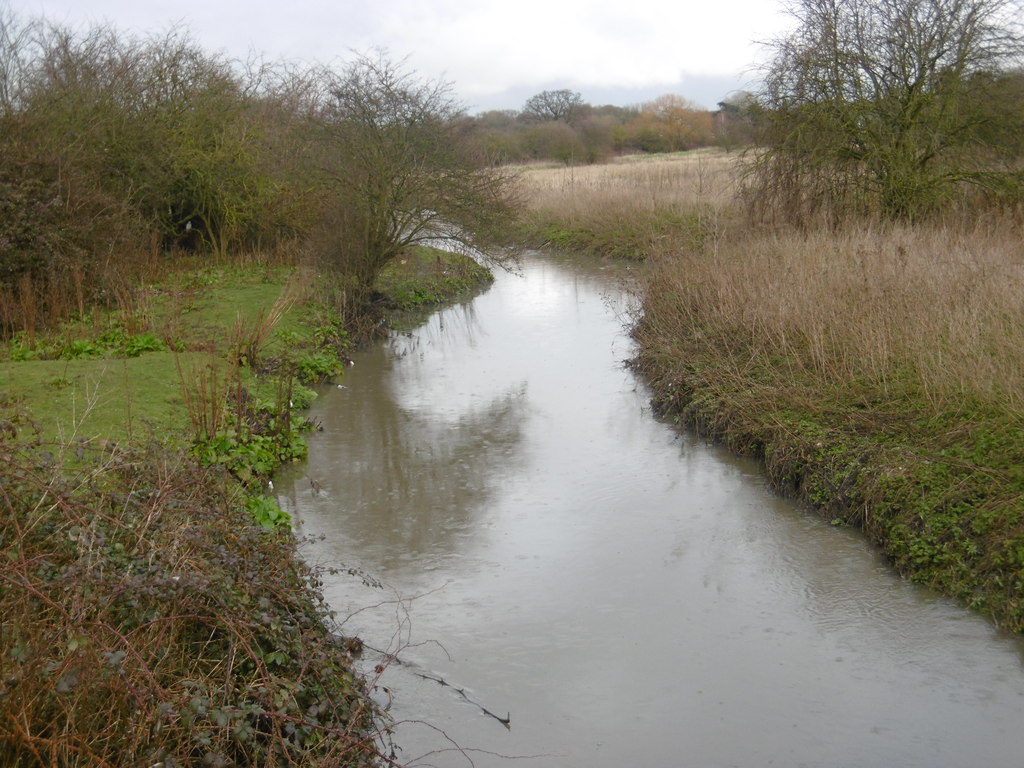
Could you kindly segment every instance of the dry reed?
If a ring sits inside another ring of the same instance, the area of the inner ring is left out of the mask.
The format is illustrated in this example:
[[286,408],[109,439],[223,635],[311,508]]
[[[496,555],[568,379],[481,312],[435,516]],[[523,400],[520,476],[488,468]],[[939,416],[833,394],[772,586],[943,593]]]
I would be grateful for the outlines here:
[[[743,356],[746,366],[765,363],[779,366],[779,377],[806,376],[831,390],[843,383],[878,388],[883,394],[915,388],[937,408],[963,396],[1024,411],[1024,367],[1020,360],[1024,342],[1024,254],[1014,222],[1000,219],[976,223],[946,222],[883,226],[854,222],[841,229],[802,230],[753,228],[743,219],[736,201],[740,168],[737,156],[719,152],[699,152],[653,158],[625,158],[603,166],[524,168],[520,182],[533,211],[543,211],[571,227],[606,212],[660,229],[649,237],[651,273],[645,307],[649,323],[664,324],[664,339],[679,339],[696,334]],[[674,229],[650,217],[666,207],[687,220],[688,227]],[[692,221],[700,227],[700,237],[693,237]]]
[[582,166],[525,166],[520,173],[521,191],[531,210],[556,212],[566,219],[600,210],[647,210],[725,204],[735,193],[737,156],[711,150],[652,157],[642,156],[624,156],[609,164]]
[[607,165],[574,167],[527,167],[520,171],[520,192],[528,207],[523,226],[523,242],[536,247],[551,246],[600,255],[642,259],[663,240],[680,231],[699,241],[705,231],[719,227],[716,219],[734,193],[737,175],[734,169],[738,158],[716,151],[700,151],[656,157],[625,157]]
[[842,232],[778,233],[723,237],[699,257],[670,251],[655,255],[648,310],[678,318],[672,335],[685,335],[697,327],[704,336],[748,356],[752,363],[785,361],[779,375],[809,377],[828,389],[843,384],[869,385],[887,396],[916,388],[935,408],[946,408],[962,397],[1022,410],[1024,375],[1020,354],[1024,344],[1024,253],[1011,225],[964,230],[938,226],[854,227]]

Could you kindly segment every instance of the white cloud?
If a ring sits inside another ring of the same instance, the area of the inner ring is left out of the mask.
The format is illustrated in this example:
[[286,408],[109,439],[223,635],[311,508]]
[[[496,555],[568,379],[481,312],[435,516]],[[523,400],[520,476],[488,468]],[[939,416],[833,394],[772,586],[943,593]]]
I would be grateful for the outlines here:
[[504,93],[534,92],[545,87],[571,87],[581,91],[663,93],[691,82],[742,84],[740,74],[757,60],[758,50],[751,41],[774,36],[784,23],[777,2],[761,0],[704,0],[698,4],[667,0],[618,0],[614,3],[589,0],[345,0],[295,0],[289,3],[248,0],[13,0],[13,8],[26,15],[44,14],[56,20],[79,23],[104,19],[133,31],[159,31],[175,21],[185,21],[205,47],[242,57],[254,49],[272,58],[330,61],[376,47],[386,48],[394,58],[409,57],[410,64],[424,75],[453,81],[456,91],[471,102],[491,102]]

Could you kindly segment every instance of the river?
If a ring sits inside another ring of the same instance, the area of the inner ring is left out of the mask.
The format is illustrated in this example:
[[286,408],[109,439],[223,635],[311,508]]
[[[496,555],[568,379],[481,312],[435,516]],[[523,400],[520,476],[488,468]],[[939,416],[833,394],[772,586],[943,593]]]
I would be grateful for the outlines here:
[[943,598],[898,579],[857,532],[832,526],[768,490],[758,466],[654,419],[643,384],[623,366],[633,347],[624,326],[631,308],[623,265],[598,260],[530,255],[518,273],[498,273],[494,286],[472,301],[436,313],[424,326],[358,353],[339,385],[324,389],[311,414],[324,428],[310,438],[310,460],[278,473],[279,500],[315,540],[303,549],[310,561],[347,570],[325,580],[325,592],[346,632],[366,641],[363,668],[376,679],[375,699],[390,706],[398,761],[417,765],[490,767],[515,763],[538,768],[837,766],[1012,766],[1024,764],[1024,644]]

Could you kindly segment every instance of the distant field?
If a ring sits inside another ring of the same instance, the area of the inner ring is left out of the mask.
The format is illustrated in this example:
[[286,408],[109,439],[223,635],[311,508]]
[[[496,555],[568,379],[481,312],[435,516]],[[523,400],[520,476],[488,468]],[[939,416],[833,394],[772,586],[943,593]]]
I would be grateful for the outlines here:
[[626,206],[630,208],[645,208],[691,206],[695,204],[722,205],[729,201],[736,192],[737,164],[738,155],[716,150],[701,150],[691,152],[662,155],[629,155],[618,158],[611,163],[580,166],[525,165],[521,167],[521,184],[530,210],[560,210],[569,213],[610,206]]
[[664,155],[627,155],[607,164],[583,166],[528,165],[520,167],[520,187],[527,209],[524,241],[535,247],[550,246],[600,255],[644,259],[665,240],[700,239],[714,218],[733,210],[732,201],[736,198],[739,156],[715,149]]

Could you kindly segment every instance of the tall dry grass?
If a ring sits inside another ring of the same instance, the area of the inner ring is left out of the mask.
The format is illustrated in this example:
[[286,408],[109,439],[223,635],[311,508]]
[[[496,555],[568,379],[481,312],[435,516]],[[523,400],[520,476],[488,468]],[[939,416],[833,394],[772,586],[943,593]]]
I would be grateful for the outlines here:
[[[627,157],[603,166],[523,168],[520,183],[531,210],[544,213],[569,226],[583,226],[604,218],[652,229],[646,242],[649,270],[644,308],[648,327],[659,326],[664,344],[697,335],[708,348],[736,353],[744,366],[774,367],[783,384],[798,377],[833,390],[838,385],[876,388],[883,396],[915,389],[936,407],[946,407],[958,397],[1024,409],[1024,250],[1015,221],[1003,218],[890,225],[854,221],[840,228],[753,227],[743,216],[738,194],[741,185],[739,157],[718,150],[657,157]],[[685,226],[676,226],[657,215],[668,208]]]
[[945,408],[961,397],[1010,407],[1023,414],[1024,386],[1024,249],[1011,222],[972,227],[909,225],[886,227],[852,226],[843,231],[730,233],[716,239],[700,254],[678,252],[668,247],[653,255],[646,309],[653,321],[666,324],[664,333],[679,338],[698,330],[706,341],[744,356],[750,364],[777,368],[779,375],[815,381],[828,388],[844,385],[870,386],[886,396],[917,389],[934,407]]
[[736,172],[738,156],[717,150],[702,150],[693,152],[656,156],[633,155],[620,157],[607,164],[580,166],[523,166],[520,170],[520,188],[529,210],[554,212],[567,219],[582,216],[592,217],[594,211],[607,210],[647,211],[663,208],[683,208],[699,205],[723,206],[735,195],[738,176]]
[[737,176],[735,169],[737,158],[719,151],[700,151],[673,155],[620,158],[611,164],[574,167],[525,167],[520,170],[520,195],[526,201],[527,213],[524,219],[524,242],[535,247],[552,246],[602,255],[642,259],[667,236],[684,230],[691,238],[702,238],[701,233],[719,226],[714,220],[734,194]]

